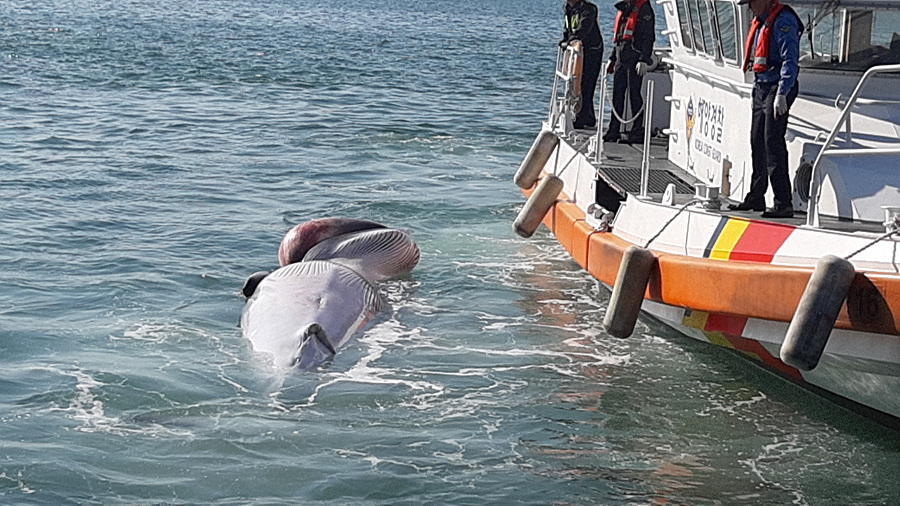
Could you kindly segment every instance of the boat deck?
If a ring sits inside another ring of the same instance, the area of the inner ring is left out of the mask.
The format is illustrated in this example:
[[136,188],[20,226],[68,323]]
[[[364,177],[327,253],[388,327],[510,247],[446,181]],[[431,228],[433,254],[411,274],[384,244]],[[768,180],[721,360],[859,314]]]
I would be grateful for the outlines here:
[[[604,143],[602,162],[597,168],[598,174],[609,186],[623,195],[640,193],[641,178],[642,144],[612,143]],[[676,192],[675,203],[686,203],[695,196],[694,184],[701,181],[667,159],[668,138],[656,137],[651,140],[650,148],[648,194],[659,200],[670,183],[674,184]],[[858,232],[880,234],[885,232],[883,224],[877,223],[843,220],[821,216],[820,221],[821,228],[849,233]],[[753,220],[762,220],[758,211],[732,211],[727,209],[727,203],[738,203],[723,197],[723,207],[720,211],[711,210],[722,215]],[[806,224],[807,217],[805,211],[795,211],[794,218],[781,218],[771,221],[796,226],[802,226]],[[581,151],[585,153],[587,144],[584,140],[596,132],[578,131],[575,144],[583,146]]]

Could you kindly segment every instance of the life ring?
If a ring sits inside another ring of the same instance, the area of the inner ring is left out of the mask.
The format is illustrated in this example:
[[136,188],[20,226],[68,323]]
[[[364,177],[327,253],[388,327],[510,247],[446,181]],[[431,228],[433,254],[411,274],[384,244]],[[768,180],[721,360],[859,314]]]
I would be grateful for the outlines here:
[[568,47],[564,54],[563,70],[567,76],[572,76],[574,80],[572,91],[575,102],[575,112],[578,113],[581,108],[581,88],[583,69],[583,46],[581,40],[573,40],[568,43]]

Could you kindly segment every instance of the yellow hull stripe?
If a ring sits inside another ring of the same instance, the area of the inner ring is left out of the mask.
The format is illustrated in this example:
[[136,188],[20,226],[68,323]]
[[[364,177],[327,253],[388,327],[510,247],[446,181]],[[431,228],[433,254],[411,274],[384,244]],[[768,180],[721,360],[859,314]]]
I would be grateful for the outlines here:
[[730,219],[725,225],[710,253],[709,258],[713,259],[728,260],[736,245],[750,224],[749,221]]

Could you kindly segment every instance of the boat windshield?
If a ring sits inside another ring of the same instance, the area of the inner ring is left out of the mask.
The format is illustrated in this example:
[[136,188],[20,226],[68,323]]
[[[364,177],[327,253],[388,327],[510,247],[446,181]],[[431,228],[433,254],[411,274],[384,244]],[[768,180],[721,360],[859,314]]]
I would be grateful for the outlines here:
[[808,68],[817,68],[839,70],[863,71],[875,65],[894,64],[900,63],[900,18],[900,10],[874,10],[838,8],[836,4],[826,5],[821,7],[799,6],[794,8],[807,27],[801,39],[801,66]]

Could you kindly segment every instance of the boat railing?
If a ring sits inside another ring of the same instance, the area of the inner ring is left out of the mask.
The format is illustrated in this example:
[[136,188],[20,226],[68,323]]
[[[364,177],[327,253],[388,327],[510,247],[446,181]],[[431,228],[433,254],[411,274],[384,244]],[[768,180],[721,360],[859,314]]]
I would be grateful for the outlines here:
[[652,127],[654,91],[655,85],[654,81],[648,79],[647,83],[646,96],[644,99],[645,108],[644,117],[644,135],[642,151],[640,197],[645,199],[649,197],[648,193],[650,172],[649,167],[650,141]]
[[[848,99],[842,110],[840,115],[815,159],[811,172],[809,200],[809,208],[807,216],[807,226],[814,227],[820,227],[819,203],[821,195],[822,183],[821,165],[824,157],[854,156],[862,154],[867,155],[900,154],[900,148],[852,148],[852,130],[851,115],[852,109],[860,100],[859,95],[866,84],[875,76],[881,74],[900,72],[900,64],[875,66],[868,69],[859,81],[854,91]],[[834,142],[842,128],[845,128],[847,141],[844,147],[833,146]]]
[[603,124],[603,112],[606,101],[609,76],[604,71],[599,82],[600,95],[599,100],[599,107],[595,114],[596,118],[596,125],[597,129],[595,135],[589,143],[589,152],[593,153],[595,163],[600,165],[603,153],[603,142],[602,138],[603,132],[602,128]]
[[[547,127],[564,136],[569,136],[573,130],[572,123],[580,90],[576,88],[582,68],[582,47],[579,41],[559,46]],[[642,147],[641,179],[639,197],[648,199],[650,142],[652,134],[654,84],[653,80],[648,80],[644,99],[643,124],[644,137]],[[598,82],[600,91],[599,110],[596,114],[596,134],[588,141],[587,157],[592,157],[598,165],[601,161],[603,150],[602,128],[603,122],[603,111],[607,101],[608,75],[604,74]],[[620,118],[621,123],[628,123],[637,118],[640,112],[629,120]],[[617,114],[611,104],[611,114]]]
[[745,83],[738,83],[732,80],[717,76],[709,72],[687,64],[674,58],[668,57],[664,57],[662,62],[679,69],[686,74],[690,74],[712,86],[716,84],[728,89],[734,93],[744,96],[751,96],[753,85]]
[[558,51],[548,122],[551,128],[562,130],[565,135],[569,134],[571,129],[571,119],[574,115],[578,90],[575,88],[577,79],[580,77],[582,52],[580,41],[573,42],[559,47]]
[[[583,65],[582,61],[583,55],[580,40],[559,47],[558,51],[550,106],[547,123],[550,129],[567,137],[573,133],[573,120],[575,116],[580,90],[575,87],[580,85],[578,81]],[[593,156],[596,163],[600,162],[603,149],[602,141],[603,109],[606,99],[608,77],[604,72],[597,83],[600,92],[599,103],[599,111],[595,111],[597,129],[595,135],[588,142],[588,156]]]

